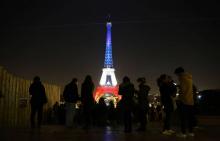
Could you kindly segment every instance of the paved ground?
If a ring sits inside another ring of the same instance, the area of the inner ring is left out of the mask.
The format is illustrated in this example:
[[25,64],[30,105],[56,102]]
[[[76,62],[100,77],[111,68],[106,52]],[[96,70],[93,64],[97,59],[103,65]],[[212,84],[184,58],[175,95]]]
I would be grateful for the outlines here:
[[191,141],[219,141],[220,139],[220,128],[219,124],[217,125],[201,125],[200,128],[195,130],[195,137],[188,137],[184,139],[178,137],[177,138],[175,134],[171,136],[166,136],[161,134],[161,129],[159,124],[157,123],[150,123],[148,126],[148,130],[145,132],[141,132],[143,133],[133,131],[132,133],[124,133],[122,127],[114,128],[107,127],[105,128],[93,128],[88,131],[86,131],[80,128],[70,129],[65,128],[64,126],[54,125],[44,126],[40,129],[33,129],[35,130],[27,129],[1,129],[0,136],[1,136],[0,140],[3,141],[20,141],[18,140],[25,141],[151,141],[180,141],[184,140]]

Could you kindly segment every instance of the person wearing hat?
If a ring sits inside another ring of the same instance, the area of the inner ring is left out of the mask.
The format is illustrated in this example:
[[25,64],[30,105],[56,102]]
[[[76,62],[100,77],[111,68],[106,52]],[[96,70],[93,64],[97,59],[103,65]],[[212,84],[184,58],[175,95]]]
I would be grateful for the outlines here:
[[139,131],[144,131],[146,130],[147,120],[146,113],[147,115],[149,102],[148,99],[148,94],[150,90],[150,87],[144,83],[146,83],[146,81],[144,77],[141,77],[137,79],[137,81],[139,84],[138,86],[139,88],[137,92],[138,106],[138,118],[140,125],[138,129],[136,130]]

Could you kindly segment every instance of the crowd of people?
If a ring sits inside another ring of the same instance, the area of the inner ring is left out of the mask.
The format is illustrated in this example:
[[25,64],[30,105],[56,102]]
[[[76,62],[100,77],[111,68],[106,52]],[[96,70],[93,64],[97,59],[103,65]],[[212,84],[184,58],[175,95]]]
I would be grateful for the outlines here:
[[[87,76],[81,86],[81,96],[78,92],[78,82],[76,78],[73,78],[71,82],[65,86],[63,93],[64,103],[60,104],[56,102],[52,109],[56,124],[57,123],[64,124],[68,128],[81,126],[85,129],[89,129],[93,126],[103,126],[109,125],[113,126],[120,125],[124,125],[124,132],[129,133],[133,130],[132,126],[134,121],[140,126],[135,131],[145,131],[147,127],[147,122],[153,118],[155,111],[157,112],[159,119],[163,120],[162,134],[167,135],[171,135],[175,133],[172,127],[172,120],[173,112],[177,109],[179,110],[179,114],[181,133],[177,136],[183,137],[190,136],[194,136],[193,128],[196,124],[194,101],[195,89],[192,79],[192,75],[186,72],[181,66],[174,71],[178,79],[178,84],[174,83],[173,79],[168,74],[163,74],[157,79],[157,83],[160,94],[160,104],[155,109],[154,106],[150,106],[148,95],[151,87],[147,85],[144,77],[137,78],[138,89],[135,89],[134,84],[130,81],[129,77],[125,76],[120,84],[118,93],[122,96],[122,99],[118,102],[116,108],[112,100],[107,106],[104,98],[101,98],[97,104],[93,98],[93,94],[95,86],[90,75]],[[35,116],[37,112],[37,127],[41,127],[43,105],[48,101],[45,93],[45,89],[40,80],[40,77],[35,77],[34,81],[31,85],[29,90],[31,97],[31,127],[35,129]],[[177,100],[177,93],[180,93]]]

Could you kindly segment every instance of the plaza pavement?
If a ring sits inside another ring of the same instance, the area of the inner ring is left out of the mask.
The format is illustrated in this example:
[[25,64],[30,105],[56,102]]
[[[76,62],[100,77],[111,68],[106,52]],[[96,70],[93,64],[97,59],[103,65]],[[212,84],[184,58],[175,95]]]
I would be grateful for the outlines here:
[[[199,128],[195,129],[195,137],[191,137],[183,138],[178,137],[174,134],[170,136],[168,136],[161,134],[161,123],[156,122],[152,122],[148,124],[148,129],[144,132],[138,132],[134,131],[131,133],[124,133],[122,126],[111,128],[113,127],[95,128],[94,127],[89,130],[83,130],[82,128],[78,128],[68,129],[61,125],[47,125],[41,126],[43,127],[39,129],[21,128],[14,128],[0,129],[0,141],[180,141],[184,140],[191,141],[220,141],[220,121],[219,117],[214,118],[204,117],[199,119],[201,123]],[[179,127],[174,127],[177,132],[179,132]]]

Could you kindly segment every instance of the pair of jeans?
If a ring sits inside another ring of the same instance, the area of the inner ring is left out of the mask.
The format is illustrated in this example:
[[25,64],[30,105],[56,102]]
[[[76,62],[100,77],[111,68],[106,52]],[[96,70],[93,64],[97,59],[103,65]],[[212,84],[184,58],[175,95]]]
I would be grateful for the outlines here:
[[131,109],[124,109],[123,115],[124,121],[124,131],[127,132],[131,132],[132,130],[132,113]]

